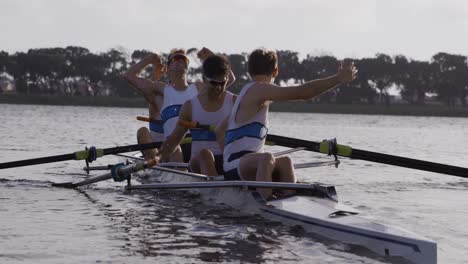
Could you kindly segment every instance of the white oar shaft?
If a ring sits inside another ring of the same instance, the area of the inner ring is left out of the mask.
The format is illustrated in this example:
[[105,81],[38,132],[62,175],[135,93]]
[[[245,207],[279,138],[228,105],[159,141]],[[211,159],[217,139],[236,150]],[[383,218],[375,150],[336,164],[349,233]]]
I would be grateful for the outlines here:
[[[140,171],[151,167],[155,165],[156,161],[154,160],[150,160],[148,161],[142,161],[128,165],[124,165],[117,167],[113,169],[115,174],[114,176],[118,176],[118,178],[125,177],[134,172]],[[113,178],[112,172],[110,172],[105,174],[88,179],[75,183],[70,182],[62,183],[53,183],[52,186],[59,187],[73,188],[94,183],[101,181],[106,180]]]
[[127,158],[135,160],[143,161],[144,160],[143,158],[129,155],[121,154],[113,154],[116,156]]
[[340,161],[338,160],[334,161],[316,162],[310,162],[294,164],[294,168],[296,169],[300,169],[314,167],[325,166],[329,166],[336,165],[340,164]]
[[189,167],[189,163],[177,162],[163,162],[158,164],[157,167],[179,168],[187,168]]
[[98,176],[85,180],[78,182],[73,184],[73,187],[78,187],[82,186],[87,185],[98,182],[110,179],[112,178],[112,174],[111,173],[108,173]]
[[290,149],[274,153],[272,154],[276,157],[292,153],[300,151],[305,149],[305,147],[298,147],[296,148]]

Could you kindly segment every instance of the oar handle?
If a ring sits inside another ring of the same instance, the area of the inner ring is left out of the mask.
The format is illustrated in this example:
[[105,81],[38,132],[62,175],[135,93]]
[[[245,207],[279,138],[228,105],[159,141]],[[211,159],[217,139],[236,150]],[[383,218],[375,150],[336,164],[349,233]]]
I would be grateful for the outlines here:
[[161,125],[163,124],[162,120],[159,120],[146,117],[141,116],[137,116],[136,119],[140,121],[148,122],[156,124]]
[[187,128],[196,129],[200,129],[212,131],[215,131],[216,127],[215,125],[205,125],[195,121],[189,121],[179,120],[178,123],[179,125]]

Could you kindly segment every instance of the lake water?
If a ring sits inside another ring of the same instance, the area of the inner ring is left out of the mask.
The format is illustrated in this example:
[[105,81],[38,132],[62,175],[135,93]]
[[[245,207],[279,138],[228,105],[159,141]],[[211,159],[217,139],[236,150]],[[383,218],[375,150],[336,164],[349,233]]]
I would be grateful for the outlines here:
[[[375,263],[399,262],[393,259],[385,259],[340,243],[324,240],[295,227],[288,226],[257,216],[247,215],[213,203],[208,203],[195,195],[180,191],[125,194],[121,183],[103,182],[77,190],[50,187],[51,182],[76,181],[88,177],[82,170],[84,161],[67,161],[40,165],[0,170],[0,263],[199,263],[203,262],[282,263]],[[438,243],[439,263],[468,263],[468,181],[462,178],[343,158],[339,168],[325,167],[297,170],[298,178],[303,181],[318,181],[335,185],[341,201],[358,209],[365,215],[384,223],[399,226],[430,238]],[[468,119],[460,118],[382,116],[323,114],[270,113],[271,133],[316,141],[336,137],[339,143],[349,145],[355,148],[468,167]],[[147,115],[146,109],[20,105],[0,105],[0,162],[70,153],[91,145],[104,148],[136,143],[135,130],[146,124],[134,119],[138,115]],[[294,162],[321,161],[331,159],[318,153],[298,152],[291,155]],[[116,163],[122,159],[107,155],[91,165]],[[272,151],[282,150],[273,146]]]

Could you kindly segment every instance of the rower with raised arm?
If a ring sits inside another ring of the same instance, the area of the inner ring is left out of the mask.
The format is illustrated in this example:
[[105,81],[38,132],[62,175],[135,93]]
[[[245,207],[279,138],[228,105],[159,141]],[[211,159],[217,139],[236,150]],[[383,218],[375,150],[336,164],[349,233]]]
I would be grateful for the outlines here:
[[[175,148],[182,140],[188,129],[184,122],[197,122],[206,125],[216,126],[231,113],[236,96],[225,90],[227,86],[232,74],[228,60],[224,57],[219,55],[212,55],[205,59],[205,54],[199,52],[199,56],[203,61],[203,83],[204,89],[199,95],[184,103],[180,110],[179,119],[179,123],[173,132],[163,144],[160,150],[161,160],[166,160],[169,155],[173,152]],[[192,137],[192,144],[190,166],[191,171],[209,176],[213,176],[223,174],[222,165],[223,161],[221,148],[216,141],[216,136],[214,131],[194,127],[190,129]]]
[[[166,73],[166,66],[162,64],[160,58],[154,54],[150,54],[138,63],[134,65],[125,73],[124,78],[129,82],[130,86],[142,94],[148,104],[149,118],[150,119],[149,126],[149,130],[145,127],[141,127],[137,132],[137,139],[138,143],[148,143],[148,141],[156,142],[160,146],[164,140],[163,126],[160,112],[163,100],[163,96],[155,91],[152,86],[148,85],[148,81],[155,82],[159,81],[162,76]],[[153,65],[153,72],[150,80],[140,77],[140,73],[149,65]],[[154,149],[148,149],[142,151],[145,157],[150,157],[155,155],[156,153]]]
[[[275,158],[272,153],[264,152],[265,139],[268,132],[268,116],[269,104],[273,101],[283,101],[313,98],[334,88],[339,84],[352,81],[356,77],[357,70],[352,63],[340,63],[337,74],[326,78],[309,81],[301,85],[285,87],[276,86],[273,82],[278,73],[277,54],[273,51],[262,49],[256,49],[250,55],[248,61],[248,71],[253,81],[244,86],[239,94],[230,116],[224,120],[217,130],[218,139],[224,147],[224,160],[225,180],[246,180],[292,182],[296,182],[292,163],[290,157],[283,157]],[[259,189],[259,193],[265,198],[271,197],[272,189]]]
[[[155,64],[161,63],[161,58],[155,54],[150,54],[141,61],[131,67],[125,75],[125,78],[133,85],[143,90],[150,91],[155,94],[162,96],[163,98],[161,105],[161,118],[163,125],[164,138],[168,137],[172,132],[175,127],[180,107],[185,101],[190,99],[198,94],[199,87],[194,84],[189,85],[187,81],[187,76],[189,60],[184,49],[172,49],[167,60],[167,72],[170,82],[166,83],[159,81],[154,81],[144,78],[140,78],[135,74],[141,71],[149,62]],[[179,162],[184,160],[180,147],[178,147],[169,160]],[[142,137],[142,141],[147,141],[148,137]],[[144,158],[151,158],[151,155]],[[153,152],[153,157],[157,152]]]

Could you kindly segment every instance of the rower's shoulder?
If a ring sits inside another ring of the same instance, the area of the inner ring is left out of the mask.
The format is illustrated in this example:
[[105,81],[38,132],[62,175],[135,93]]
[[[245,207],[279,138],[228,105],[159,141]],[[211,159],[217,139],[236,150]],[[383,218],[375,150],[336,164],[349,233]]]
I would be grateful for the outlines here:
[[236,101],[237,97],[237,95],[229,91],[225,91],[227,96],[231,96],[229,97],[232,98],[232,102],[234,103]]
[[251,86],[247,88],[249,90],[245,91],[245,92],[243,97],[250,98],[254,99],[263,98],[266,92],[267,94],[268,90],[270,90],[275,87],[279,87],[277,85],[268,83],[263,83],[257,82],[259,83],[253,83]]

